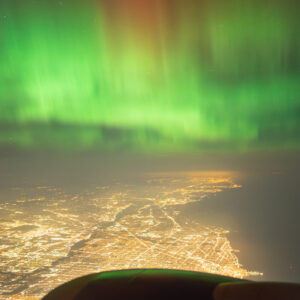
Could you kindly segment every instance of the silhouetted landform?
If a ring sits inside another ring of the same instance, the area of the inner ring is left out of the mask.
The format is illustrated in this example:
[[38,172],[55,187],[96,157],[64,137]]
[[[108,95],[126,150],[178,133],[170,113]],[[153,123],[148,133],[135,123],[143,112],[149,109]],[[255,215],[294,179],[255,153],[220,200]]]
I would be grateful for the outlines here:
[[44,297],[43,300],[65,299],[63,300],[100,299],[112,300],[117,299],[141,299],[145,300],[156,299],[203,299],[208,300],[212,299],[213,291],[219,283],[241,281],[238,279],[197,272],[170,270],[148,269],[136,269],[134,270],[128,270],[105,272],[88,275],[71,281],[57,288]]
[[173,299],[223,300],[280,300],[284,299],[295,300],[300,299],[300,285],[296,284],[282,283],[255,282],[239,279],[204,273],[187,271],[155,269],[134,269],[130,270],[111,271],[93,274],[76,279],[60,286],[49,293],[43,300],[97,300],[103,299],[107,300],[128,299],[158,300]]

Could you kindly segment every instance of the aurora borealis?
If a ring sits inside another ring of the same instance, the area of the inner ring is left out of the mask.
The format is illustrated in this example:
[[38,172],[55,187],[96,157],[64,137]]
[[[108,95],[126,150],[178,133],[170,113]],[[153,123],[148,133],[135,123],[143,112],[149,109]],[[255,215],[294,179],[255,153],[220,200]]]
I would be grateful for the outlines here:
[[5,147],[36,148],[69,148],[88,149],[96,147],[112,149],[126,147],[145,151],[149,149],[183,151],[198,151],[218,148],[242,151],[252,149],[287,149],[299,147],[300,110],[300,69],[299,6],[298,1],[256,0],[252,1],[224,0],[209,1],[177,0],[74,0],[70,1],[0,0],[0,145]]
[[40,298],[52,287],[81,275],[107,270],[146,267],[195,270],[248,278],[260,274],[262,280],[300,282],[299,188],[300,146],[300,0],[0,0],[0,278],[0,299]]

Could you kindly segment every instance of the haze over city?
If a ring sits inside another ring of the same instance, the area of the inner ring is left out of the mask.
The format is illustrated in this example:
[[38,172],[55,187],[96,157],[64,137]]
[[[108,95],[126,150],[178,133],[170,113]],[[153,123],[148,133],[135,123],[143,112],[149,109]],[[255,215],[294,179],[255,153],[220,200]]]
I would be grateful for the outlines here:
[[95,272],[128,268],[164,268],[190,270],[258,280],[300,281],[299,195],[300,89],[299,1],[177,0],[63,0],[59,1],[13,0],[0,0],[0,299],[39,299],[56,286],[79,276]]

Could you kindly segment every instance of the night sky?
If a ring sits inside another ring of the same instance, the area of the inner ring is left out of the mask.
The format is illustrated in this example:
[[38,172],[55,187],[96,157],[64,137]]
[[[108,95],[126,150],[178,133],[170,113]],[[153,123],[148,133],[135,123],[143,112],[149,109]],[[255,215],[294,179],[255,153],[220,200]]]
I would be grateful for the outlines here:
[[209,150],[244,151],[250,150],[299,149],[300,70],[299,1],[256,0],[252,1],[222,0],[213,1],[173,0],[105,0],[73,1],[0,0],[0,142],[3,147],[27,149],[106,149],[110,150],[123,148],[145,152],[169,151],[182,152],[196,152]]
[[17,189],[29,189],[38,185],[58,187],[77,193],[90,186],[115,184],[118,180],[139,183],[142,174],[154,172],[225,171],[236,173],[241,189],[226,191],[181,208],[184,215],[201,222],[226,228],[231,232],[229,238],[234,248],[241,250],[238,256],[242,264],[249,269],[264,273],[263,280],[300,281],[299,191],[300,145],[300,0],[66,0],[0,0],[0,205],[13,202]]

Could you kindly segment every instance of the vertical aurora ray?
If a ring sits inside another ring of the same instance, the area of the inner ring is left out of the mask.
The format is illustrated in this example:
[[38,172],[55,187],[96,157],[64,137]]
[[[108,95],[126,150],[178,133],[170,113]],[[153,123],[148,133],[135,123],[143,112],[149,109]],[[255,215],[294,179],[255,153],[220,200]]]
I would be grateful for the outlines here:
[[299,98],[300,42],[297,33],[299,22],[296,12],[299,7],[296,1],[257,1],[245,2],[241,1],[117,0],[66,1],[4,0],[0,2],[1,23],[0,32],[0,120],[1,126],[0,143],[30,147],[75,145],[79,148],[104,147],[114,148],[123,145],[139,149],[155,148],[159,150],[201,150],[209,146],[229,145],[230,149],[299,147]]

